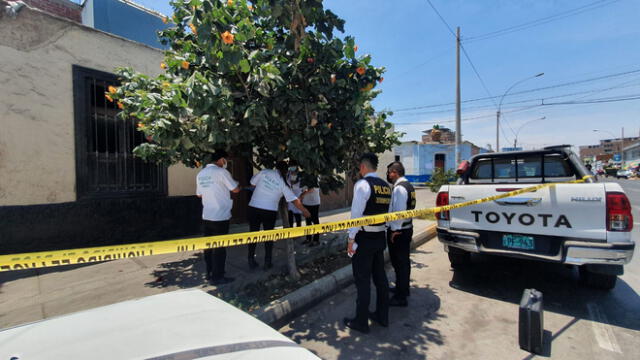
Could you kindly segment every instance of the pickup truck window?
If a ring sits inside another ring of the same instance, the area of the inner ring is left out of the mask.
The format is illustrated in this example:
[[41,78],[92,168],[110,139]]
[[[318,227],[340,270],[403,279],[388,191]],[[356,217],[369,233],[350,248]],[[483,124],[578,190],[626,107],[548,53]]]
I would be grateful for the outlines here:
[[573,177],[574,173],[568,162],[561,154],[546,154],[544,157],[544,165],[542,161],[542,156],[532,155],[519,156],[512,158],[494,158],[478,159],[474,165],[471,175],[471,179],[483,180],[498,179],[525,178],[541,178],[544,170],[544,177]]

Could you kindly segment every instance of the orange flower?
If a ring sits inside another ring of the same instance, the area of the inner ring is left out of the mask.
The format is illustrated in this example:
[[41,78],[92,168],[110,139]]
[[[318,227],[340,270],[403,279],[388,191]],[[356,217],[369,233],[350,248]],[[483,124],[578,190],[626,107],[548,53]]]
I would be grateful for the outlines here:
[[105,98],[110,102],[114,102],[113,101],[112,97],[108,94],[105,94]]
[[122,110],[123,108],[124,110],[124,106],[122,102],[118,101],[117,104],[118,108]]
[[356,44],[353,48],[355,53],[356,52],[358,51],[358,47]]
[[234,35],[229,32],[230,31],[226,31],[220,35],[224,43],[227,44],[232,44],[234,41]]
[[232,6],[233,4],[233,0],[228,0],[227,3],[228,6]]
[[196,26],[192,23],[190,24],[189,25],[189,26],[192,32],[197,35],[197,31]]
[[161,69],[167,69],[167,65],[163,62],[162,61],[160,65]]
[[137,125],[138,128],[140,129],[144,128],[144,123],[143,125],[140,121]]
[[360,89],[360,91],[367,92],[365,91],[370,91],[374,86],[374,84],[372,83],[370,83],[365,86],[365,87]]
[[335,74],[331,74],[330,81],[333,84],[335,84],[336,80],[336,76]]
[[380,84],[381,83],[384,81],[384,77],[382,77],[378,80]]
[[187,61],[182,61],[181,66],[183,69],[188,70],[190,66],[190,63]]
[[165,16],[163,18],[162,16],[162,21],[165,25],[166,24],[169,22],[169,18]]
[[251,11],[255,10],[254,9],[252,5],[248,5],[247,8]]
[[356,70],[356,72],[360,75],[364,75],[366,71],[364,67],[358,67]]
[[116,88],[113,86],[108,86],[108,89],[109,93],[114,94],[117,92],[117,88]]

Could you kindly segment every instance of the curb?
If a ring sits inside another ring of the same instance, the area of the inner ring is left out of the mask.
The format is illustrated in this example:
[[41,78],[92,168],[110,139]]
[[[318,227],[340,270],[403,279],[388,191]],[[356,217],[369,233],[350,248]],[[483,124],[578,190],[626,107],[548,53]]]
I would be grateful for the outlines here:
[[[348,265],[308,284],[297,290],[276,300],[253,312],[253,315],[263,322],[275,328],[283,326],[292,319],[327,298],[353,283],[353,279],[351,266]],[[433,224],[420,233],[414,235],[412,243],[412,250],[426,243],[435,237],[436,233],[436,224]],[[389,261],[388,256],[388,252],[385,252],[385,262]]]

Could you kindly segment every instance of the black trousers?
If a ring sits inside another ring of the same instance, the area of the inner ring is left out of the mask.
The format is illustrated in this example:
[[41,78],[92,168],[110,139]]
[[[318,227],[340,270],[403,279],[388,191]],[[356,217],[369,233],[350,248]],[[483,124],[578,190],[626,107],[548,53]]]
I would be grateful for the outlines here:
[[384,267],[384,250],[386,246],[385,231],[372,233],[359,231],[356,236],[355,240],[358,245],[356,252],[352,258],[352,266],[353,274],[357,290],[356,311],[356,316],[355,321],[361,324],[368,324],[371,280],[372,280],[376,288],[376,311],[378,318],[384,321],[388,321],[388,309],[389,291],[388,282]]
[[[204,257],[206,265],[207,277],[210,279],[218,279],[224,277],[226,257],[226,248],[220,247],[221,248],[209,249],[204,250]],[[203,220],[203,232],[204,236],[223,235],[229,233],[229,221],[213,221]]]
[[[261,225],[263,230],[270,230],[274,229],[277,216],[277,212],[268,210],[260,209],[249,206],[248,209],[248,216],[250,231],[260,231]],[[265,248],[265,263],[271,263],[272,259],[273,241],[264,242]],[[253,259],[255,256],[255,252],[257,244],[253,243],[248,245],[248,259]]]
[[395,297],[401,299],[405,299],[409,294],[410,270],[411,272],[410,256],[411,242],[413,233],[413,229],[408,229],[400,230],[401,234],[396,236],[393,243],[391,241],[392,230],[387,231],[387,237],[390,259],[396,275],[396,290]]
[[[310,218],[305,218],[305,221],[307,226],[312,225],[316,225],[320,223],[319,220],[319,211],[320,205],[305,205],[305,206],[308,210],[310,212],[311,216]],[[313,237],[313,242],[318,242],[319,240],[319,234],[314,234]],[[312,236],[308,235],[306,239],[308,243],[309,242],[312,241]]]
[[302,214],[295,213],[289,210],[288,213],[288,218],[290,226],[294,226],[293,222],[295,217],[296,226],[301,228],[302,224]]

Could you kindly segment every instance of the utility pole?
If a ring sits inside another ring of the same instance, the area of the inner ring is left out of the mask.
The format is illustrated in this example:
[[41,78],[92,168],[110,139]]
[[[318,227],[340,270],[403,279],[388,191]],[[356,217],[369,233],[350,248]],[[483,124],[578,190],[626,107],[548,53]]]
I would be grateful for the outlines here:
[[456,166],[460,164],[461,160],[461,100],[460,77],[460,27],[457,27],[456,44],[456,122],[455,145],[455,156]]
[[621,168],[624,168],[624,127],[622,127],[621,132],[621,137],[622,135],[621,142],[621,148],[620,152],[621,156]]

